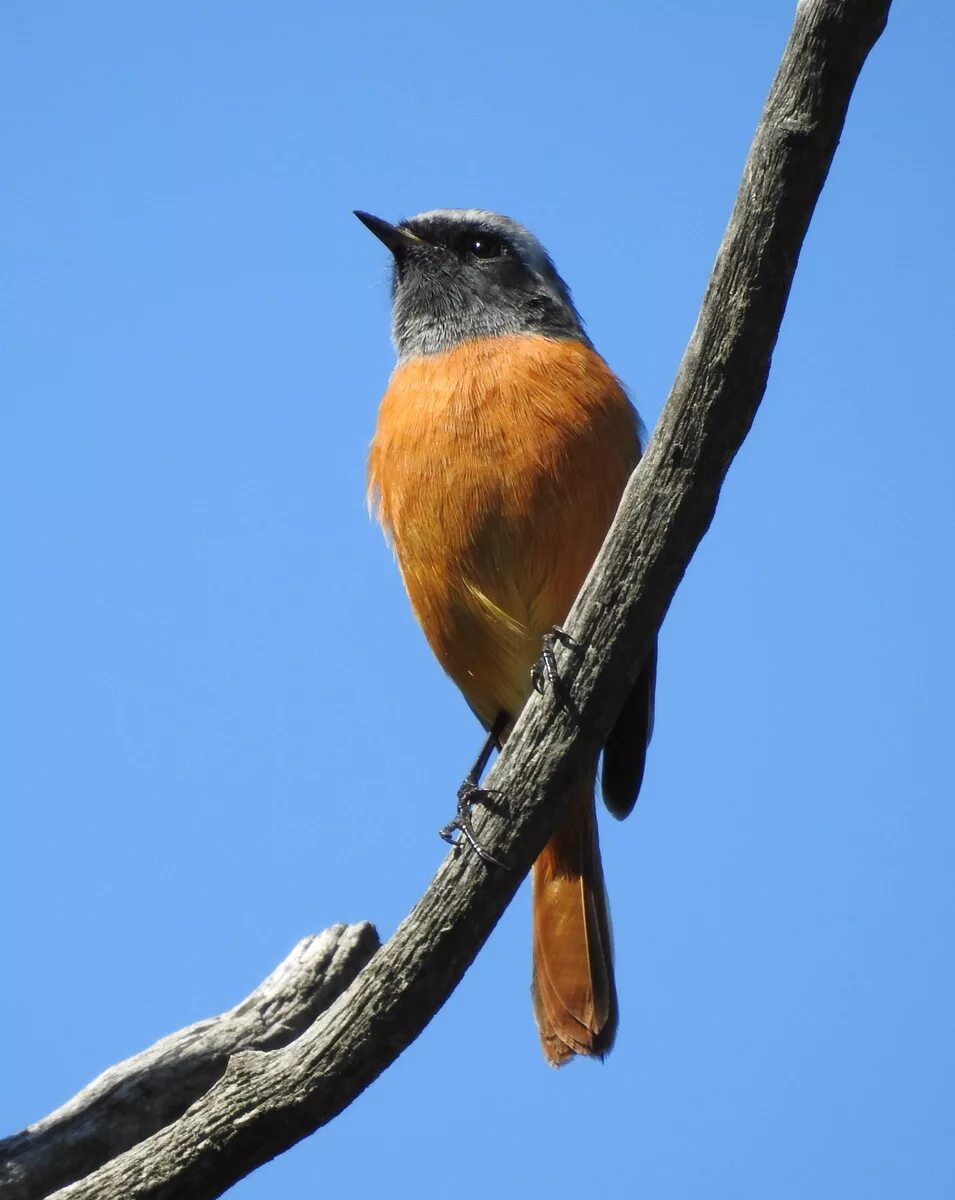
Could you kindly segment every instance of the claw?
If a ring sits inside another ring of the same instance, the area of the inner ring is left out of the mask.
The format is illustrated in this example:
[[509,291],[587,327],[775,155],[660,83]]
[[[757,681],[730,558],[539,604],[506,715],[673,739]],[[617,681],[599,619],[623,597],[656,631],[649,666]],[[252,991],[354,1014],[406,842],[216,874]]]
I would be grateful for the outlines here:
[[584,644],[579,642],[559,626],[554,626],[549,632],[543,635],[541,653],[530,672],[533,686],[538,693],[543,695],[546,685],[550,685],[554,693],[556,707],[560,709],[568,704],[568,696],[558,669],[554,649],[558,642],[577,654],[583,654]]
[[485,863],[508,869],[507,865],[493,856],[481,845],[474,832],[471,820],[471,813],[475,803],[481,803],[489,807],[493,807],[488,803],[491,797],[501,794],[498,789],[481,789],[479,782],[494,749],[500,747],[502,735],[510,720],[507,713],[502,710],[495,717],[478,757],[457,793],[457,815],[439,831],[441,838],[457,849],[465,841]]
[[585,648],[585,644],[576,639],[560,626],[554,626],[547,637],[560,642],[563,645],[575,652],[582,653]]
[[458,791],[457,816],[439,831],[441,838],[457,849],[464,841],[486,863],[508,870],[508,866],[485,849],[476,836],[471,820],[471,810],[476,803],[484,803],[486,799],[497,792],[480,788],[469,780],[465,780]]

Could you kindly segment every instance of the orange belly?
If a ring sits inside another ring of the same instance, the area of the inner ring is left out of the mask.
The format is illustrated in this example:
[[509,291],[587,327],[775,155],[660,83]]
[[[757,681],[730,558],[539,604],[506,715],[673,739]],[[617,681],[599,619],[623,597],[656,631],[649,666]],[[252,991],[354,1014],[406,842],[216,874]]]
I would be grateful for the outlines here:
[[636,416],[619,382],[598,354],[579,342],[518,335],[465,343],[446,353],[413,359],[396,367],[382,402],[369,460],[370,498],[393,545],[413,609],[437,658],[487,725],[502,710],[516,716],[530,692],[530,668],[538,657],[543,633],[563,621],[602,542],[639,451]]

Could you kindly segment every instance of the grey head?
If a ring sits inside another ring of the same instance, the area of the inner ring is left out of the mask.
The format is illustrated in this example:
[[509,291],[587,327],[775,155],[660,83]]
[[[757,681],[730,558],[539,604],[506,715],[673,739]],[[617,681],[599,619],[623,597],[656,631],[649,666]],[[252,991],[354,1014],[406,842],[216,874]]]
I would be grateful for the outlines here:
[[359,210],[355,214],[391,251],[394,257],[392,337],[400,360],[446,351],[467,340],[513,334],[536,334],[559,340],[574,339],[590,345],[568,289],[544,248],[528,230],[508,217],[478,209],[438,209],[392,224]]

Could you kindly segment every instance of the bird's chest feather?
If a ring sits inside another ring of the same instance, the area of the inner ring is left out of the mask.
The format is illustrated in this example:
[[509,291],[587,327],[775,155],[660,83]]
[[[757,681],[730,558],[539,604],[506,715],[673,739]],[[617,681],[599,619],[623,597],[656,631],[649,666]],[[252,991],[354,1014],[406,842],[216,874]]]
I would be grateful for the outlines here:
[[563,618],[598,549],[639,452],[635,415],[620,385],[599,356],[579,342],[516,336],[466,343],[447,353],[414,359],[396,368],[380,408],[369,464],[370,493],[377,499],[379,517],[393,543],[412,603],[430,641],[452,674],[450,642],[491,634],[512,658],[533,660],[541,632]]

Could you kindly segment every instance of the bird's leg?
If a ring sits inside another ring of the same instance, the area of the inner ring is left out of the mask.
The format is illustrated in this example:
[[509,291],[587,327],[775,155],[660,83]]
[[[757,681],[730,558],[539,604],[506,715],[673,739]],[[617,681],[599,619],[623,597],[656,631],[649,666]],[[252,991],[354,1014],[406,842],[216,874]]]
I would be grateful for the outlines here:
[[550,685],[553,691],[557,708],[571,707],[568,691],[558,671],[554,649],[558,642],[578,654],[583,652],[584,646],[559,626],[555,626],[543,636],[541,654],[530,670],[533,686],[540,694],[544,693],[546,685]]
[[506,869],[506,865],[492,855],[481,845],[474,832],[471,820],[471,813],[475,803],[486,803],[493,793],[479,786],[480,780],[494,749],[500,747],[500,738],[510,719],[506,712],[500,711],[495,719],[476,760],[457,792],[457,809],[455,818],[440,830],[440,836],[451,845],[458,846],[463,839],[483,861]]

